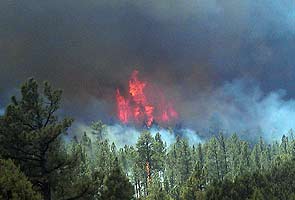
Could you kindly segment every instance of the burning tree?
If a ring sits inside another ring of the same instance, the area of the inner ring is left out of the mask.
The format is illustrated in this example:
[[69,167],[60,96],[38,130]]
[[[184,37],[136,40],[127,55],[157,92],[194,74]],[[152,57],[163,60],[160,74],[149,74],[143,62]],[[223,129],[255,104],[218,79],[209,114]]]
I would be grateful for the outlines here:
[[155,121],[159,123],[165,123],[169,122],[178,118],[178,114],[174,108],[171,102],[167,101],[161,90],[155,86],[144,81],[141,81],[138,77],[139,71],[135,70],[132,74],[129,83],[128,95],[125,97],[122,95],[119,89],[117,89],[116,94],[117,106],[118,112],[117,114],[120,121],[125,124],[131,122],[138,124],[144,122],[147,127],[151,127],[152,123]]

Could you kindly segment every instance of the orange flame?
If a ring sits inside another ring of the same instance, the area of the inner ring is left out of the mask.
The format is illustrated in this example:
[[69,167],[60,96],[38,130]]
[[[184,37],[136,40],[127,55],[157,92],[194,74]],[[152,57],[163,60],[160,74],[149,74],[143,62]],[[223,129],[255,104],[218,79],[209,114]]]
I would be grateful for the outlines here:
[[[172,119],[178,119],[178,114],[175,110],[170,102],[166,102],[165,98],[160,91],[158,95],[154,94],[147,95],[147,86],[151,86],[145,82],[138,79],[139,72],[137,70],[133,71],[133,72],[129,81],[129,94],[128,99],[121,95],[119,89],[117,89],[116,100],[117,98],[118,116],[119,120],[123,123],[127,123],[131,121],[138,123],[146,122],[144,123],[149,127],[151,126],[154,120],[158,122],[168,122]],[[161,101],[159,102],[153,102],[160,97]],[[154,90],[152,93],[156,93]],[[155,95],[159,96],[158,98]]]
[[116,97],[117,101],[118,109],[118,118],[119,118],[121,122],[126,123],[128,122],[129,104],[128,101],[122,96],[121,95],[119,89],[117,89]]

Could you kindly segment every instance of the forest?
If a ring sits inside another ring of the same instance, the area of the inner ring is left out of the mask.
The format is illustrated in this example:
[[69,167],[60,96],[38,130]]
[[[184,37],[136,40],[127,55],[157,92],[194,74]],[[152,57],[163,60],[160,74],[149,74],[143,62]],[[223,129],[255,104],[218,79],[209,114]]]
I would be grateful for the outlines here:
[[135,146],[126,145],[121,149],[105,137],[105,125],[102,121],[93,122],[90,127],[92,131],[80,133],[80,137],[70,137],[68,131],[74,120],[60,117],[62,97],[62,91],[54,88],[47,82],[40,84],[34,79],[28,79],[20,88],[21,94],[12,97],[10,103],[6,108],[5,112],[0,118],[0,199],[43,200],[72,200],[76,199],[99,200],[129,200],[133,199],[148,200],[232,200],[243,199],[268,200],[273,199],[284,200],[295,199],[295,137],[292,129],[282,136],[281,140],[270,143],[259,136],[255,143],[240,139],[237,133],[226,135],[221,132],[214,133],[212,137],[199,144],[190,145],[188,140],[179,136],[174,143],[168,146],[159,132],[154,137],[148,128],[143,128]]

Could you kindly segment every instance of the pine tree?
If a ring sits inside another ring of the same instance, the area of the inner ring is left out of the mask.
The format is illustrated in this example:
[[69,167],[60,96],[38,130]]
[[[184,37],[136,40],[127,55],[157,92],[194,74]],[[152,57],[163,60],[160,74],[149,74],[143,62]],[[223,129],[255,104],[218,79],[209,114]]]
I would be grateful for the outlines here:
[[100,121],[94,122],[93,122],[91,126],[92,130],[92,134],[98,137],[96,138],[99,140],[104,140],[105,138],[105,131],[104,133],[106,126],[103,122],[99,120]]
[[150,187],[147,189],[149,190],[148,195],[146,198],[148,200],[168,200],[170,199],[167,193],[163,187],[163,184],[161,180],[163,178],[158,175],[160,174],[155,174],[153,177],[152,181],[150,183]]
[[83,149],[83,151],[87,152],[89,155],[90,156],[94,156],[93,146],[92,142],[90,138],[87,134],[88,133],[84,132],[81,138],[81,141],[80,142]]
[[266,170],[270,168],[271,166],[272,161],[271,150],[271,146],[269,145],[265,145],[264,149],[261,153],[261,159],[260,157],[261,167],[260,166],[261,170]]
[[96,154],[95,158],[96,160],[95,162],[97,163],[96,168],[103,174],[108,174],[112,167],[114,155],[112,153],[111,148],[109,144],[108,140],[102,140],[104,141],[98,140],[97,143],[96,150]]
[[239,160],[241,152],[241,146],[240,141],[236,133],[229,138],[228,143],[229,161],[229,166],[230,170],[229,176],[232,180],[240,174],[240,169],[239,164],[240,160]]
[[15,166],[13,162],[10,160],[4,160],[0,159],[0,199],[6,199],[19,200],[17,199],[26,200],[41,200],[41,195],[35,191],[33,189],[32,185],[25,175],[21,172],[19,168]]
[[295,159],[295,140],[291,140],[293,141],[290,141],[289,148],[289,150],[288,150],[290,153],[291,158]]
[[260,150],[259,145],[255,144],[253,149],[251,153],[250,160],[251,166],[251,170],[252,170],[256,171],[260,169],[261,165],[261,160],[260,162],[261,157],[261,153]]
[[103,200],[128,200],[132,199],[134,192],[132,184],[130,183],[128,179],[120,169],[118,161],[116,160],[113,166],[114,166],[111,170],[109,174],[105,179],[103,185],[100,198]]
[[288,137],[287,137],[284,135],[283,134],[280,147],[282,155],[283,154],[287,154],[288,152]]
[[152,156],[153,164],[153,170],[156,172],[154,173],[159,173],[161,177],[163,175],[165,167],[166,147],[161,137],[160,133],[156,133],[153,144],[152,143],[153,151],[154,152]]
[[243,141],[241,143],[241,154],[240,154],[238,167],[240,174],[238,175],[244,174],[250,171],[250,153],[249,144],[247,142]]
[[130,168],[128,164],[128,157],[126,149],[129,147],[126,145],[125,144],[124,148],[120,148],[118,152],[118,157],[119,163],[124,173],[128,176],[129,170]]
[[[66,167],[61,169],[55,173],[53,178],[56,183],[53,188],[52,199],[81,199],[94,200],[99,188],[101,187],[103,178],[103,174],[95,169],[91,163],[91,156],[89,159],[89,154],[87,154],[86,149],[84,145],[81,140],[81,143],[73,142],[67,145],[68,151],[71,151],[73,155],[77,155],[76,160],[77,164]],[[66,176],[63,175],[66,174]]]
[[219,156],[220,162],[219,160],[220,164],[220,174],[222,181],[228,172],[228,155],[226,142],[224,137],[222,133],[220,133],[218,138],[219,144]]
[[192,174],[182,189],[181,195],[181,199],[185,200],[190,199],[194,200],[197,199],[202,199],[204,194],[203,190],[204,191],[206,183],[206,176],[205,171],[201,164],[198,161]]
[[191,174],[191,173],[193,169],[192,156],[192,151],[186,139],[180,139],[179,142],[181,144],[177,145],[179,148],[178,150],[177,148],[178,155],[177,159],[178,161],[177,166],[176,166],[179,172],[180,177],[179,178],[179,183],[181,184],[186,182]]
[[154,154],[153,143],[154,145],[154,139],[149,131],[143,131],[138,140],[136,145],[137,151],[137,159],[136,161],[137,169],[142,171],[138,173],[140,173],[143,180],[141,180],[144,184],[144,194],[147,195],[148,193],[148,184],[150,180],[151,182],[154,165],[154,164],[152,159]]
[[201,142],[200,144],[199,142],[197,150],[197,154],[196,163],[198,162],[203,168],[204,166],[204,154],[202,146]]
[[30,79],[21,86],[21,96],[20,100],[12,96],[12,102],[8,106],[4,115],[0,119],[0,144],[3,157],[13,159],[19,164],[21,169],[28,177],[34,186],[38,187],[45,199],[50,200],[52,194],[51,190],[55,183],[52,182],[54,174],[61,169],[71,165],[75,165],[76,155],[68,155],[63,149],[62,135],[64,135],[72,123],[72,119],[67,119],[59,120],[55,113],[57,112],[60,106],[62,90],[55,90],[45,81],[43,93],[39,92],[39,88],[37,83],[34,79]]
[[164,176],[165,182],[165,189],[169,194],[175,198],[178,197],[178,181],[179,183],[177,164],[178,155],[176,151],[176,147],[175,144],[171,146],[170,149],[167,154],[166,166],[165,177]]
[[208,175],[209,181],[220,180],[221,180],[220,171],[220,161],[218,153],[219,149],[218,141],[217,141],[216,137],[212,137],[208,142],[207,144],[206,155],[205,166],[208,171]]

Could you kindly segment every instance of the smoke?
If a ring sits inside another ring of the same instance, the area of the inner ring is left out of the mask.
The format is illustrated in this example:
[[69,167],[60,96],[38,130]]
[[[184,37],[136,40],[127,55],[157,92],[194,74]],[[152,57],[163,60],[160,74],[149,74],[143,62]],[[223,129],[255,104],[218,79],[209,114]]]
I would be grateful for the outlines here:
[[40,2],[34,0],[20,1],[0,1],[0,107],[4,107],[21,82],[32,76],[41,81],[48,80],[55,86],[64,89],[64,98],[62,114],[74,117],[77,123],[87,123],[101,119],[111,124],[116,122],[115,90],[126,91],[129,77],[134,68],[138,70],[143,78],[162,88],[167,98],[175,100],[175,107],[184,126],[197,131],[203,139],[211,135],[209,128],[229,132],[237,131],[243,137],[253,139],[261,135],[269,139],[278,138],[289,129],[293,127],[294,104],[295,92],[293,84],[295,80],[295,36],[295,2],[291,0],[274,1],[260,0],[247,0],[243,1],[229,0],[189,0],[184,2],[176,0],[168,2],[163,0],[141,1],[92,0],[84,1],[55,0]]
[[[241,79],[228,82],[212,91],[202,91],[194,99],[184,100],[178,104],[181,111],[181,128],[175,127],[175,129],[161,128],[153,126],[150,130],[153,136],[159,132],[168,145],[174,143],[177,134],[189,140],[190,144],[196,144],[207,138],[220,132],[226,135],[236,133],[244,139],[251,141],[256,141],[261,135],[266,141],[271,142],[275,140],[280,140],[283,134],[287,134],[290,129],[295,129],[295,125],[294,121],[295,115],[295,99],[286,98],[286,91],[282,90],[273,91],[270,93],[264,93],[258,85],[256,81],[252,81]],[[124,144],[135,144],[140,134],[140,129],[131,126],[127,126],[116,123],[113,125],[108,125],[105,134],[109,140],[114,142],[121,147]]]
[[[289,130],[295,128],[294,118],[295,116],[295,99],[286,99],[286,91],[282,90],[274,91],[270,93],[263,93],[260,87],[257,86],[257,83],[244,80],[233,80],[235,81],[225,83],[224,85],[210,93],[203,93],[199,95],[195,102],[187,102],[183,104],[186,115],[182,117],[188,124],[186,125],[203,130],[206,134],[209,132],[208,128],[212,128],[214,133],[222,132],[226,134],[238,133],[242,137],[249,140],[255,140],[262,136],[268,141],[279,140],[283,134],[287,134]],[[198,105],[200,107],[195,107],[194,105]]]
[[[114,142],[118,148],[122,148],[125,145],[135,145],[140,135],[143,130],[130,126],[123,125],[118,123],[111,125],[106,125],[102,133],[103,137],[111,142]],[[196,134],[196,132],[190,129],[181,129],[177,130],[177,134],[173,130],[153,126],[148,130],[154,138],[157,133],[160,133],[162,139],[168,147],[172,144],[176,142],[177,135],[182,135],[182,137],[188,140],[190,145],[195,145],[202,142],[201,138]],[[78,138],[82,133],[86,133],[89,138],[93,141],[96,141],[98,137],[97,135],[93,134],[93,130],[85,124],[80,123],[76,123],[72,129],[73,133],[77,134]]]

